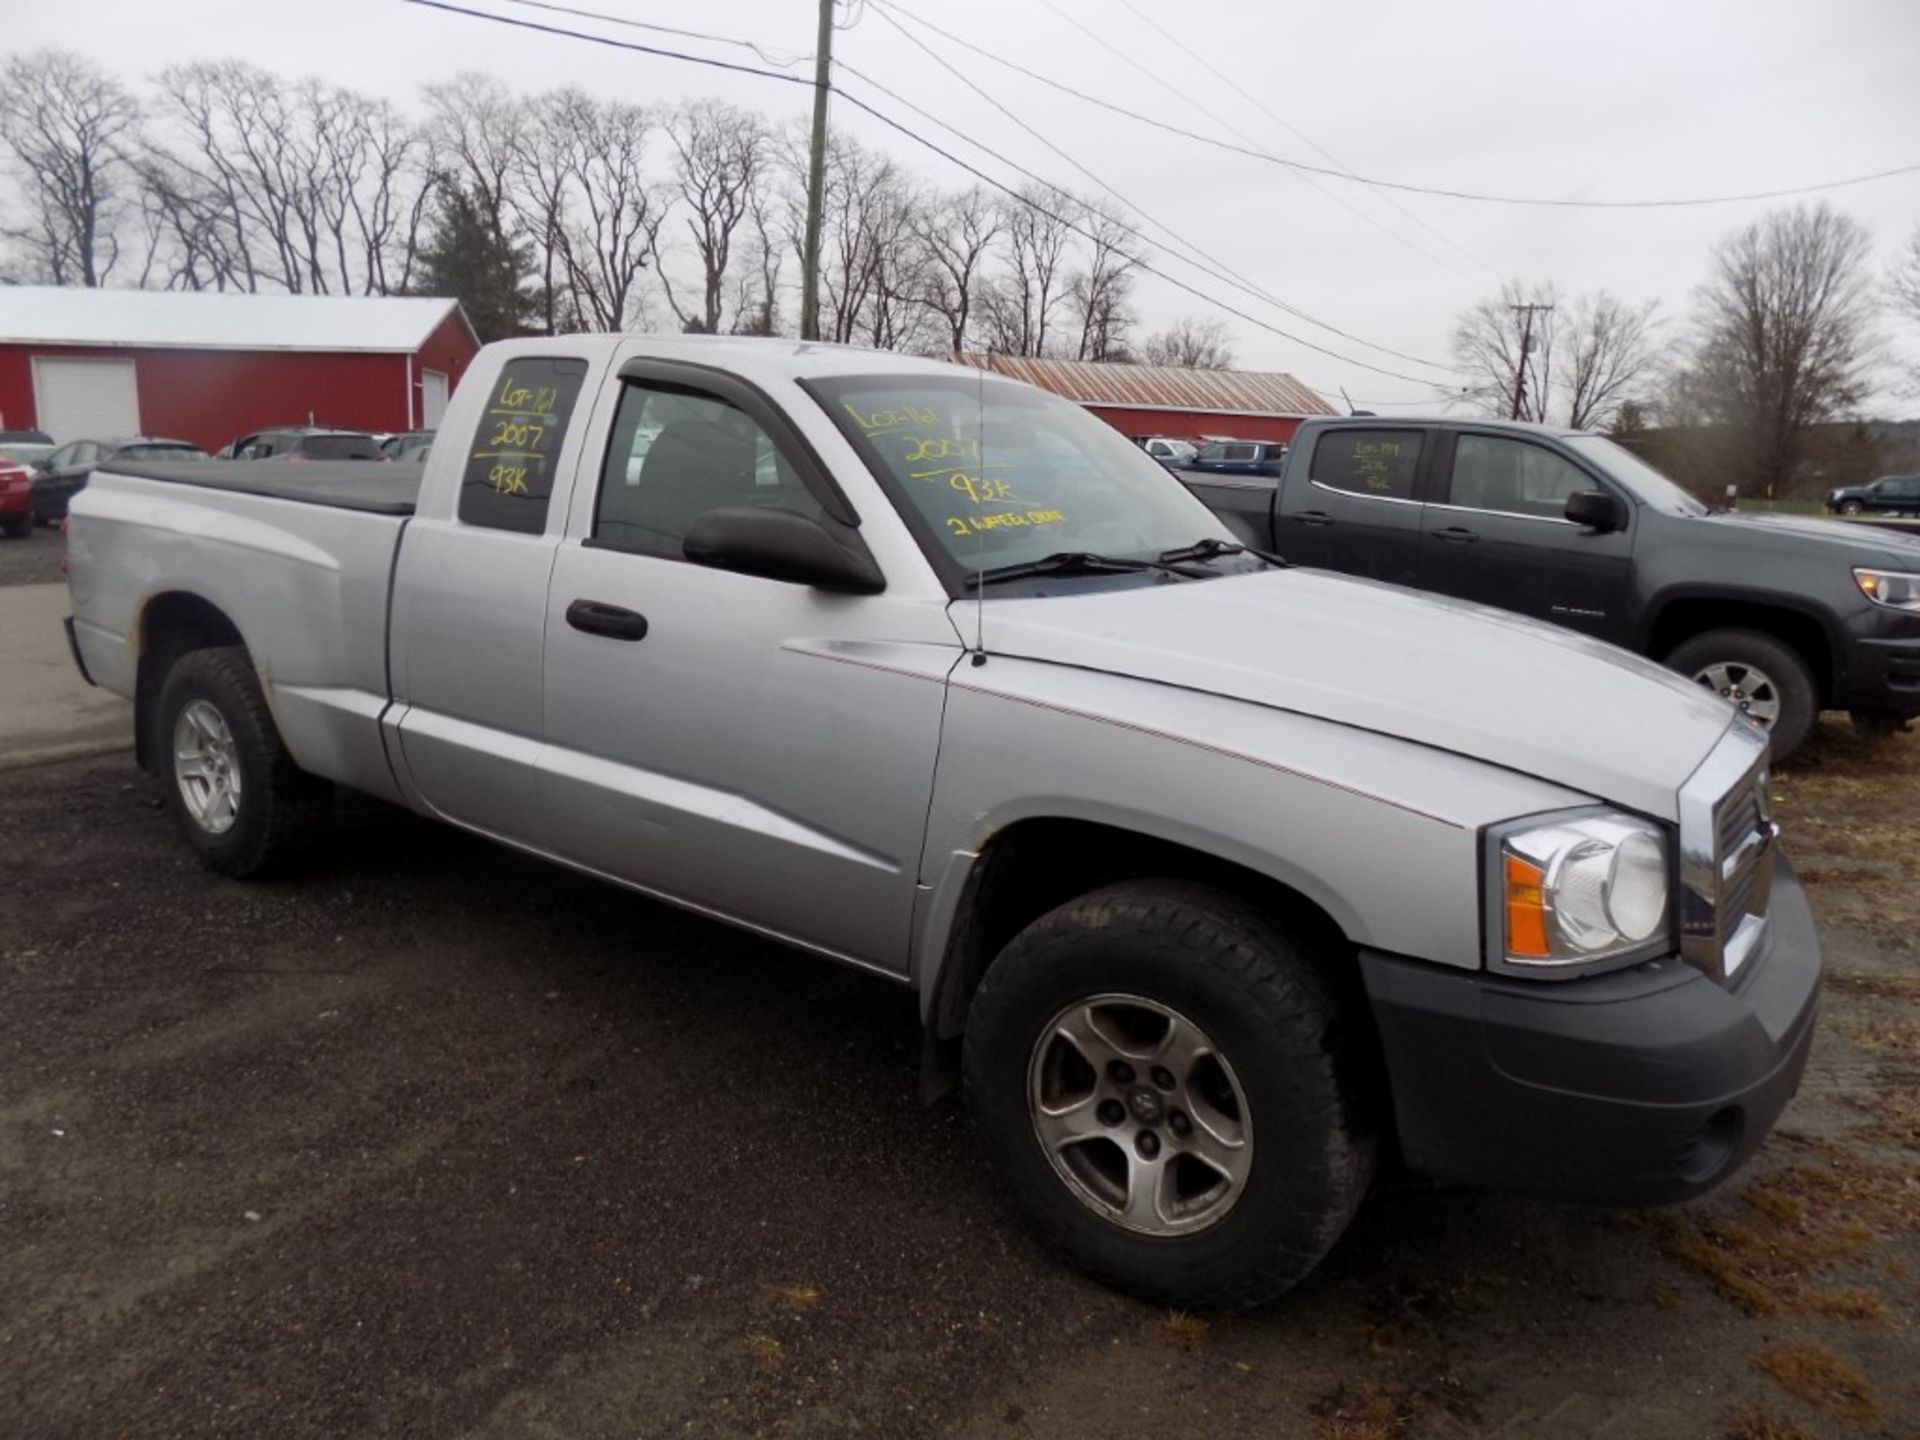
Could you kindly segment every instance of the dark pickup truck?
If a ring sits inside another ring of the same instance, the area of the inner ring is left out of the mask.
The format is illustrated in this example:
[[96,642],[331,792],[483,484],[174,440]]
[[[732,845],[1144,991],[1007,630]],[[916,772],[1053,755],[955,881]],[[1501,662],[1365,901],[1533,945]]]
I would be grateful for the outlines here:
[[1367,577],[1506,609],[1581,631],[1661,661],[1721,694],[1771,731],[1777,756],[1803,743],[1821,709],[1847,710],[1868,734],[1897,729],[1920,711],[1920,537],[1826,520],[1713,511],[1633,454],[1598,434],[1475,419],[1308,420],[1296,435],[1281,476],[1220,476],[1181,471],[1179,476],[1246,543],[1297,563]]

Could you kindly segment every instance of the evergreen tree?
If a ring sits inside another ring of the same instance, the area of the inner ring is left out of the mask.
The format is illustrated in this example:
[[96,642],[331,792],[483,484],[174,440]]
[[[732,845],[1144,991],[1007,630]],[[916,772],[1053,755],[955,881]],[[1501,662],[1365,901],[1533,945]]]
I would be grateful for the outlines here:
[[509,241],[492,222],[483,205],[464,188],[449,184],[442,188],[442,201],[429,242],[425,247],[416,288],[419,293],[458,299],[482,343],[534,332],[538,298],[528,289],[531,261],[527,248]]

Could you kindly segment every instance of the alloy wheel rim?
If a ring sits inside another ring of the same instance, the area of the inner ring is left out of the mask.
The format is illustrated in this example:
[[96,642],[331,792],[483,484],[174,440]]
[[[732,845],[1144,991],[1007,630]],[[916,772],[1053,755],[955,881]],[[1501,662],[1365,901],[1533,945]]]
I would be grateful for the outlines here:
[[195,699],[182,709],[175,723],[173,741],[175,780],[186,809],[196,824],[210,834],[219,835],[229,830],[237,820],[242,784],[237,748],[230,728],[219,709],[206,699]]
[[1058,1012],[1038,1034],[1028,1066],[1028,1101],[1035,1137],[1067,1189],[1088,1209],[1126,1230],[1157,1236],[1192,1234],[1224,1220],[1246,1189],[1253,1157],[1252,1121],[1244,1090],[1224,1054],[1195,1022],[1160,1002],[1130,994],[1104,994],[1076,1001]]
[[1741,662],[1714,662],[1702,668],[1693,676],[1697,683],[1726,699],[1762,728],[1770,730],[1778,720],[1782,706],[1780,690],[1773,678],[1758,667]]

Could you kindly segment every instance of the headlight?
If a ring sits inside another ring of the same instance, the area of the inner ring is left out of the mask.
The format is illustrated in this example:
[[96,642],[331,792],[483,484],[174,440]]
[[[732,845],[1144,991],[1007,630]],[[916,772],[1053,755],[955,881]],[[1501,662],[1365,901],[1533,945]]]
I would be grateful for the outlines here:
[[1893,572],[1857,567],[1852,572],[1861,592],[1875,603],[1907,611],[1920,611],[1920,574]]
[[1495,834],[1499,902],[1489,938],[1493,967],[1513,973],[1570,973],[1665,952],[1669,939],[1669,846],[1666,831],[1648,821],[1615,812],[1584,812],[1545,822],[1533,822]]

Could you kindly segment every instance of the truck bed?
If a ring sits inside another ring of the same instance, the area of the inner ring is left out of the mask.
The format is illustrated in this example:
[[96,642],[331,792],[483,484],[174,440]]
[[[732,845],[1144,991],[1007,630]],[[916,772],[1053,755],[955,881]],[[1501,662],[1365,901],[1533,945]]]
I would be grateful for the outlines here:
[[413,515],[425,465],[370,461],[220,461],[181,463],[117,461],[110,468],[116,474],[327,507],[396,516]]

